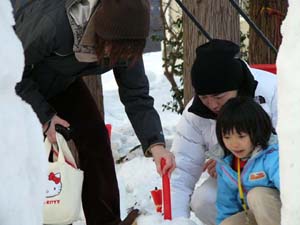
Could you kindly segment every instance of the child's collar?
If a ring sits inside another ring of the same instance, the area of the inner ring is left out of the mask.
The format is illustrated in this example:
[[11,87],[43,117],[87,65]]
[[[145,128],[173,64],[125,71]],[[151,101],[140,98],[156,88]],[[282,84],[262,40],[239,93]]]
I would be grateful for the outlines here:
[[[246,157],[240,160],[247,160],[254,157],[264,149],[259,145],[258,146],[257,145],[251,153],[249,157]],[[273,134],[271,134],[271,135],[268,142],[268,146],[270,145],[277,144],[278,142],[278,140],[277,135]]]
[[253,158],[257,155],[263,150],[261,146],[259,145],[257,146],[256,146],[249,156],[244,158],[241,158],[241,160],[247,160],[251,158]]

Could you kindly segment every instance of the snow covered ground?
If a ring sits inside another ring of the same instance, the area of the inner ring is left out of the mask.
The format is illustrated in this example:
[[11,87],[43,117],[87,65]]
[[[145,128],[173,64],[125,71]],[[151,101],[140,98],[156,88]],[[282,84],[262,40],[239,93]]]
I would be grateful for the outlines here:
[[[126,215],[126,208],[134,206],[141,210],[142,214],[138,220],[138,225],[164,224],[163,217],[155,212],[155,208],[151,198],[150,191],[157,187],[161,188],[161,179],[158,175],[154,164],[151,158],[144,157],[141,148],[129,153],[126,161],[116,165],[120,188],[121,196],[122,215]],[[112,145],[114,156],[116,160],[125,155],[132,149],[140,144],[139,143],[127,117],[118,96],[117,85],[114,80],[112,72],[102,75],[102,79],[104,95],[105,118],[106,122],[112,124]],[[150,85],[150,94],[155,100],[155,107],[160,115],[167,144],[167,148],[170,148],[173,136],[175,132],[175,127],[180,117],[177,113],[169,111],[163,111],[162,105],[171,100],[170,85],[163,73],[161,52],[149,53],[144,55],[144,60],[146,72]],[[185,225],[192,224],[189,220],[177,219],[171,223],[167,222],[166,224],[176,224]],[[197,224],[201,224],[199,221]]]
[[[122,104],[119,99],[118,91],[118,87],[114,79],[112,71],[102,75],[105,116],[105,122],[112,125],[112,134],[111,138],[113,154],[116,162],[125,156],[121,163],[116,163],[116,167],[120,191],[121,203],[121,216],[126,217],[126,210],[131,207],[137,208],[142,212],[137,221],[139,225],[151,225],[155,224],[160,225],[201,225],[203,224],[192,215],[192,220],[181,218],[174,219],[173,221],[164,221],[162,214],[156,213],[150,191],[156,187],[161,188],[162,182],[161,177],[157,174],[154,162],[151,158],[146,158],[143,154],[142,150],[139,146],[136,150],[129,152],[140,144],[127,117]],[[150,94],[155,100],[155,107],[159,114],[161,119],[168,150],[170,149],[176,125],[180,117],[177,113],[169,111],[163,111],[162,105],[171,100],[170,85],[163,73],[161,52],[148,53],[143,55],[146,73],[150,84]],[[75,223],[75,225],[84,225],[83,221]]]
[[[105,115],[106,123],[111,123],[113,128],[112,139],[112,145],[114,150],[118,150],[114,153],[116,158],[128,153],[129,150],[140,144],[135,134],[125,113],[124,108],[120,101],[117,88],[112,71],[102,75]],[[165,137],[168,143],[172,137],[175,126],[179,118],[179,114],[168,111],[162,111],[162,104],[164,104],[171,100],[170,85],[164,76],[162,67],[161,52],[154,53],[148,53],[144,55],[144,61],[146,73],[150,84],[150,94],[155,100],[155,107],[159,113],[162,121]]]

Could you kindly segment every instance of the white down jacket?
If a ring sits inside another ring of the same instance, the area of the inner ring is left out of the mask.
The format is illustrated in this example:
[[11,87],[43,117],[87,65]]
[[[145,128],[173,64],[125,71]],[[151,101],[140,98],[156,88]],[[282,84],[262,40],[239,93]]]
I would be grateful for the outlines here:
[[[194,114],[194,113],[187,111],[193,101],[191,100],[186,107],[178,124],[171,150],[175,155],[177,167],[173,173],[171,179],[172,203],[172,213],[173,217],[189,217],[190,213],[190,198],[197,182],[200,178],[206,157],[205,152],[213,148],[217,144],[217,140],[215,132],[215,120],[211,119],[207,119]],[[255,69],[251,69],[251,73],[255,76],[255,80],[259,82],[255,91],[255,96],[263,96],[266,102],[261,105],[270,116],[272,118],[273,126],[276,127],[277,119],[277,78],[274,74]]]

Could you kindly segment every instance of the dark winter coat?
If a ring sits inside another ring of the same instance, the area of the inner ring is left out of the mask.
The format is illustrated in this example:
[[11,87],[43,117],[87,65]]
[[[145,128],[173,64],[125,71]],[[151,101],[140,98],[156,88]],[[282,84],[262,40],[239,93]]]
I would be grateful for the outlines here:
[[[74,53],[74,49],[78,48],[78,28],[83,31],[82,27],[74,28],[71,24],[75,21],[71,21],[67,14],[69,7],[79,3],[75,0],[36,0],[20,11],[16,18],[16,24],[15,29],[23,45],[25,54],[25,68],[22,80],[16,85],[16,91],[18,95],[32,106],[42,124],[50,120],[56,112],[46,101],[67,89],[70,84],[81,76],[102,74],[110,69],[99,65],[95,62],[79,62]],[[148,80],[145,74],[142,57],[135,65],[129,68],[123,67],[117,67],[113,68],[115,78],[119,86],[119,90],[120,98],[125,107],[126,112],[142,145],[144,151],[151,145],[157,143],[164,143],[161,125],[159,117],[153,106],[153,99],[149,94],[149,87]]]

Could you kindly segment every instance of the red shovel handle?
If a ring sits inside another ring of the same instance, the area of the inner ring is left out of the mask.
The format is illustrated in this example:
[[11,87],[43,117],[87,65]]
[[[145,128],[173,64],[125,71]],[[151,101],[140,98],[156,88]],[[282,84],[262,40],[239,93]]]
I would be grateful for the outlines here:
[[[171,207],[171,198],[170,185],[170,181],[167,171],[162,177],[163,197],[163,201],[164,217],[165,220],[172,220]],[[162,158],[161,161],[161,167],[162,171],[164,167],[166,163],[166,162],[164,158]]]

